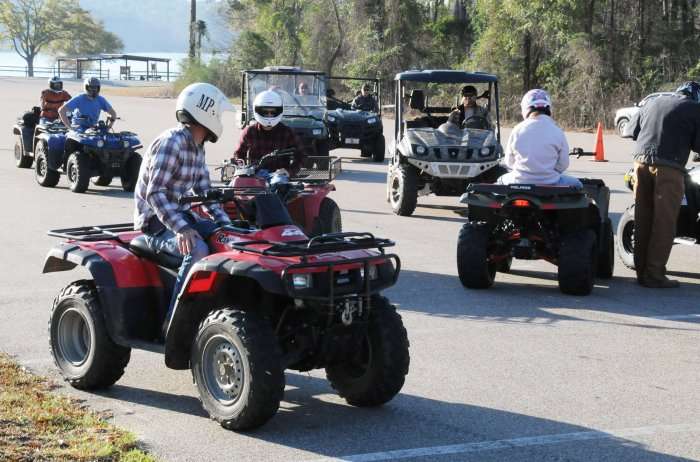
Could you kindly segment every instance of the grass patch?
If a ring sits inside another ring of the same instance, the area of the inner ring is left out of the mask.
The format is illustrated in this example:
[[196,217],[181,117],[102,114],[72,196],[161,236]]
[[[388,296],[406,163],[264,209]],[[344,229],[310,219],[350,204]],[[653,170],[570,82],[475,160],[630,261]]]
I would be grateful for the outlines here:
[[41,460],[46,461],[88,461],[155,462],[154,458],[138,449],[135,437],[130,433],[110,425],[106,420],[110,415],[96,413],[86,408],[79,400],[56,394],[51,391],[57,387],[45,378],[33,375],[18,365],[5,354],[0,352],[0,460],[19,461]]

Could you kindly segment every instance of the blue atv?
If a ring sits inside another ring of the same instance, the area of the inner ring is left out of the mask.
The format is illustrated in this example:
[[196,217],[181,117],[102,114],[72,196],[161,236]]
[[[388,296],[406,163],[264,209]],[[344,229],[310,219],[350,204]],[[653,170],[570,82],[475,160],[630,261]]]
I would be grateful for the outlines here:
[[88,189],[91,178],[95,178],[94,184],[100,186],[108,186],[115,176],[119,176],[123,190],[130,192],[134,190],[138,177],[142,157],[135,151],[143,146],[136,134],[128,131],[116,132],[112,130],[112,121],[99,121],[96,126],[85,128],[72,128],[66,134],[63,149],[52,149],[50,144],[44,165],[37,160],[36,173],[37,182],[43,186],[51,187],[57,184],[61,170],[67,175],[71,191],[81,193]]
[[26,112],[17,122],[13,127],[13,134],[17,136],[14,147],[14,155],[17,168],[31,168],[34,163],[46,165],[46,151],[53,150],[63,152],[67,129],[59,120],[53,122],[40,119],[39,115],[40,111],[40,107],[35,107],[30,111]]

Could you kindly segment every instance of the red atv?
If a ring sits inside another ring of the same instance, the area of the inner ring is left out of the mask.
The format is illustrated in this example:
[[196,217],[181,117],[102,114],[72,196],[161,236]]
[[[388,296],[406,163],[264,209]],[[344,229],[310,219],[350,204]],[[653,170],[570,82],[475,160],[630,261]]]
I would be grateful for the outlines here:
[[304,157],[303,167],[290,176],[290,166],[294,157],[295,149],[289,148],[275,151],[261,158],[257,165],[249,164],[236,164],[225,162],[223,166],[218,168],[221,172],[221,181],[236,189],[235,200],[225,203],[224,207],[232,220],[243,219],[255,224],[255,196],[262,191],[269,191],[279,196],[286,205],[293,220],[309,236],[317,236],[328,233],[337,233],[342,231],[342,222],[340,209],[334,200],[327,196],[330,192],[335,191],[335,186],[330,183],[341,170],[341,159],[324,156],[316,156]]
[[[180,294],[164,339],[161,330],[180,260],[149,250],[143,235],[128,224],[83,227],[50,231],[50,235],[68,239],[48,252],[43,273],[70,270],[80,264],[90,272],[92,279],[75,281],[63,289],[54,301],[49,324],[50,350],[62,376],[76,389],[91,390],[112,386],[122,375],[134,348],[164,353],[165,365],[173,369],[191,369],[204,409],[225,428],[239,430],[261,426],[276,413],[285,387],[285,368],[301,371],[325,368],[329,383],[353,406],[377,406],[389,401],[401,390],[409,367],[409,344],[400,314],[379,292],[395,284],[400,270],[400,258],[383,250],[394,242],[365,233],[332,233],[310,239],[293,222],[282,202],[275,194],[263,193],[256,196],[256,228],[241,222],[215,230],[207,239],[213,253],[193,266]],[[189,197],[186,202],[230,201],[236,193],[232,188],[211,191],[206,197]]]

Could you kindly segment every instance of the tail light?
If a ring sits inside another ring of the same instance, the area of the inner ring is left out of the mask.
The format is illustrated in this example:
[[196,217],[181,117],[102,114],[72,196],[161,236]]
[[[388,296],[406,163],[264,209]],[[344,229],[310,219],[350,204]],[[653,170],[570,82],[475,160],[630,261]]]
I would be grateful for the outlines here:
[[522,208],[532,207],[530,201],[522,199],[517,199],[511,202],[512,206]]
[[212,288],[216,280],[217,276],[216,272],[201,271],[194,274],[191,279],[187,289],[187,293],[198,293],[209,292]]

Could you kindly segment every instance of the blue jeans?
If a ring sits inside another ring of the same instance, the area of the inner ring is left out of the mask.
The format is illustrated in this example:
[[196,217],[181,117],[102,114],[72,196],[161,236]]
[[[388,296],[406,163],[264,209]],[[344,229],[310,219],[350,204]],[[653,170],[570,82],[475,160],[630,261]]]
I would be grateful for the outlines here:
[[176,234],[169,229],[164,227],[160,230],[152,234],[145,233],[145,239],[148,246],[154,251],[169,254],[173,256],[182,258],[182,262],[178,272],[165,319],[165,326],[169,325],[173,312],[174,307],[190,269],[196,262],[209,255],[209,248],[205,241],[213,232],[219,226],[214,222],[187,213],[183,215],[192,228],[196,230],[204,240],[197,239],[194,248],[188,255],[183,255],[178,248]]

